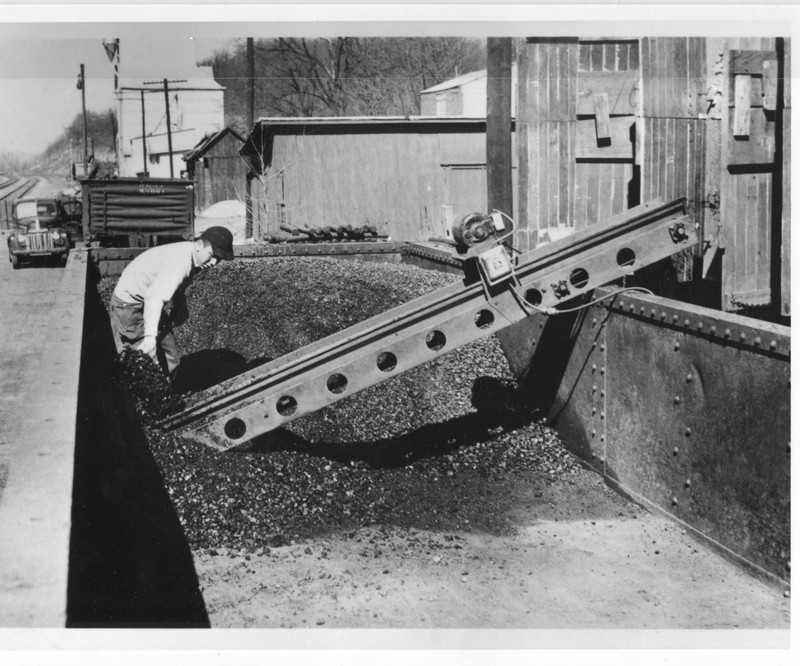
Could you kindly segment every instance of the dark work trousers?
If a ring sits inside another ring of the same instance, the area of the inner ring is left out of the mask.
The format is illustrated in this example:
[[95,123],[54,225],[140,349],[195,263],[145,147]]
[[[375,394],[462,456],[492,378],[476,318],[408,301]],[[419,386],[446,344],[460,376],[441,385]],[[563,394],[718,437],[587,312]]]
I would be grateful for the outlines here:
[[[143,303],[127,303],[112,295],[110,302],[110,322],[118,355],[126,347],[137,347],[144,337]],[[167,317],[162,316],[162,324],[159,328],[156,340],[156,349],[154,362],[157,362],[171,380],[175,377],[180,362],[180,358],[171,325],[162,326]]]

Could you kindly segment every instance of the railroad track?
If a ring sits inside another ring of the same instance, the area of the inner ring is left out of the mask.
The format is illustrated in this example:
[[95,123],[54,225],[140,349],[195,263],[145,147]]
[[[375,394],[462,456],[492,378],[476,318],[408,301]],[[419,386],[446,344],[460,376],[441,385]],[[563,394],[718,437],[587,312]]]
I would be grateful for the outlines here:
[[37,177],[14,177],[0,183],[0,220],[1,228],[8,228],[12,217],[11,208],[14,201],[24,196],[29,192],[38,184],[40,179]]

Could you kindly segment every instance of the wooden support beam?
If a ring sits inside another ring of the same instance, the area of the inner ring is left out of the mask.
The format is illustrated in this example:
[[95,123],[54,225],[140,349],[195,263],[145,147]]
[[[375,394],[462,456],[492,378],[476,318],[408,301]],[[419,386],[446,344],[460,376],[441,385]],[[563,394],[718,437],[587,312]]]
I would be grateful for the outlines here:
[[593,99],[597,146],[603,146],[611,144],[611,135],[608,96],[606,93],[594,94]]
[[575,157],[579,160],[608,159],[633,162],[634,158],[634,142],[636,119],[632,116],[622,116],[607,119],[606,138],[601,142],[596,120],[591,118],[578,120],[576,124],[576,142]]
[[749,137],[750,131],[750,105],[751,83],[751,76],[747,74],[737,74],[735,77],[733,135],[736,137]]
[[775,111],[777,103],[778,75],[778,64],[777,59],[766,59],[763,64],[762,95],[762,105],[765,111]]
[[511,38],[487,38],[487,116],[486,125],[487,199],[489,211],[497,209],[509,216],[513,217],[512,160],[512,117],[511,94],[512,89],[511,68],[513,47]]

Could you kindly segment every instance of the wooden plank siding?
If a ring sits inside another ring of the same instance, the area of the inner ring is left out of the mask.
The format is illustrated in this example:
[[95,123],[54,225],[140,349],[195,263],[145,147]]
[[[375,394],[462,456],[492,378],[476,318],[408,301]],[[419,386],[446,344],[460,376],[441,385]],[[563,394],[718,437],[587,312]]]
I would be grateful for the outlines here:
[[[615,95],[610,101],[611,121],[627,127],[634,123],[639,104],[633,92],[638,86],[639,52],[638,43],[626,41],[606,41],[590,42],[584,41],[579,44],[581,52],[577,74],[577,85],[581,91],[591,81],[607,79],[614,85],[610,89]],[[614,150],[613,157],[604,161],[580,161],[575,164],[575,228],[579,230],[630,207],[629,187],[633,174],[633,153],[626,145],[621,154]],[[619,95],[626,95],[628,99],[619,99]],[[613,117],[616,112],[626,115]],[[595,154],[603,153],[601,148]]]
[[[727,310],[735,310],[745,306],[765,306],[773,301],[774,271],[781,271],[773,251],[774,217],[779,209],[774,199],[774,145],[765,158],[762,142],[752,144],[752,163],[747,165],[748,139],[734,138],[735,74],[743,66],[735,64],[738,54],[743,54],[738,60],[747,62],[753,59],[749,51],[762,51],[765,57],[776,53],[776,40],[772,38],[732,38],[725,41],[724,102],[722,120],[721,243],[724,248],[722,259],[722,307]],[[764,119],[761,97],[762,87],[760,77],[752,77],[749,114],[756,124]],[[766,122],[768,132],[774,132],[774,122]]]
[[[271,151],[260,183],[253,186],[259,232],[265,236],[282,234],[280,224],[299,227],[351,225],[358,226],[368,224],[397,240],[419,241],[449,235],[448,219],[456,221],[471,212],[487,212],[485,121],[464,123],[441,121],[421,128],[419,123],[399,121],[393,123],[345,120],[340,123],[329,119],[324,125],[314,125],[313,121],[265,129],[271,136]],[[512,169],[516,167],[516,142],[514,138]]]
[[243,142],[231,135],[224,137],[200,157],[193,166],[193,178],[195,185],[195,207],[201,211],[220,201],[233,200],[244,201],[247,170],[246,161],[238,154]]
[[[674,258],[672,275],[681,283],[704,281],[698,289],[682,289],[679,293],[725,309],[771,303],[785,315],[790,312],[789,239],[791,235],[789,208],[790,114],[788,62],[789,48],[775,38],[646,37],[634,42],[556,38],[527,39],[520,58],[520,180],[519,245],[526,250],[541,242],[587,226],[609,215],[646,200],[684,198],[703,242]],[[749,73],[753,76],[741,90],[749,89],[750,107],[741,116],[740,136],[733,137],[734,78],[729,66],[733,52],[738,75]],[[594,103],[598,95],[608,96],[610,138],[615,148],[606,152],[596,130]],[[613,124],[631,118],[634,159],[621,159],[620,130]],[[624,77],[615,75],[626,70],[636,76],[636,86],[629,88]],[[625,91],[630,95],[627,109],[623,91],[614,99],[611,90]],[[634,113],[614,116],[615,109]]]
[[[520,158],[520,203],[518,245],[524,250],[584,228],[631,206],[630,185],[634,171],[630,126],[634,124],[639,97],[631,92],[637,89],[639,61],[637,43],[629,41],[580,41],[576,38],[547,39],[529,39],[521,51],[518,118],[522,150]],[[596,95],[606,95],[608,102],[610,135],[609,149],[604,149],[596,136],[597,126],[594,105]]]
[[781,195],[782,199],[782,230],[780,283],[781,297],[781,314],[787,317],[791,315],[791,187],[791,65],[791,47],[790,40],[786,39],[783,50],[784,61],[783,72],[783,79],[778,88],[784,93],[783,99],[784,103],[782,134],[781,141],[776,143],[782,150],[782,158],[783,174]]
[[[706,195],[705,176],[706,139],[707,121],[698,118],[701,103],[705,98],[707,86],[705,39],[693,37],[659,37],[641,39],[643,128],[642,147],[642,200],[686,198],[689,211],[696,223],[700,225],[699,232],[703,234]],[[678,281],[692,281],[694,264],[702,259],[703,246],[699,245],[674,260]]]

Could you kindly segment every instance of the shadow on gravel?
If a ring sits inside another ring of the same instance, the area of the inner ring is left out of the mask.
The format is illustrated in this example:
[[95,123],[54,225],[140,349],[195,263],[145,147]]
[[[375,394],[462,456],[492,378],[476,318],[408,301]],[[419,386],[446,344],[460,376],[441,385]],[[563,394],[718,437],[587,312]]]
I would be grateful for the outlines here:
[[358,461],[374,469],[386,469],[403,467],[422,459],[445,455],[487,440],[500,432],[513,430],[531,423],[535,418],[521,392],[504,382],[492,377],[479,377],[473,383],[472,404],[478,410],[443,422],[428,424],[399,436],[378,440],[347,442],[311,442],[285,429],[278,429],[252,441],[249,446],[236,450],[249,453],[267,453],[279,450],[299,452],[344,463]]
[[134,406],[130,397],[109,379],[115,355],[106,313],[94,288],[90,284],[87,295],[84,349],[81,372],[75,464],[66,626],[86,628],[156,628],[209,627],[209,622],[188,544],[144,435],[137,422]]
[[225,349],[207,349],[182,356],[173,388],[176,393],[194,393],[205,390],[271,360],[267,358],[261,358],[248,362],[241,354]]

